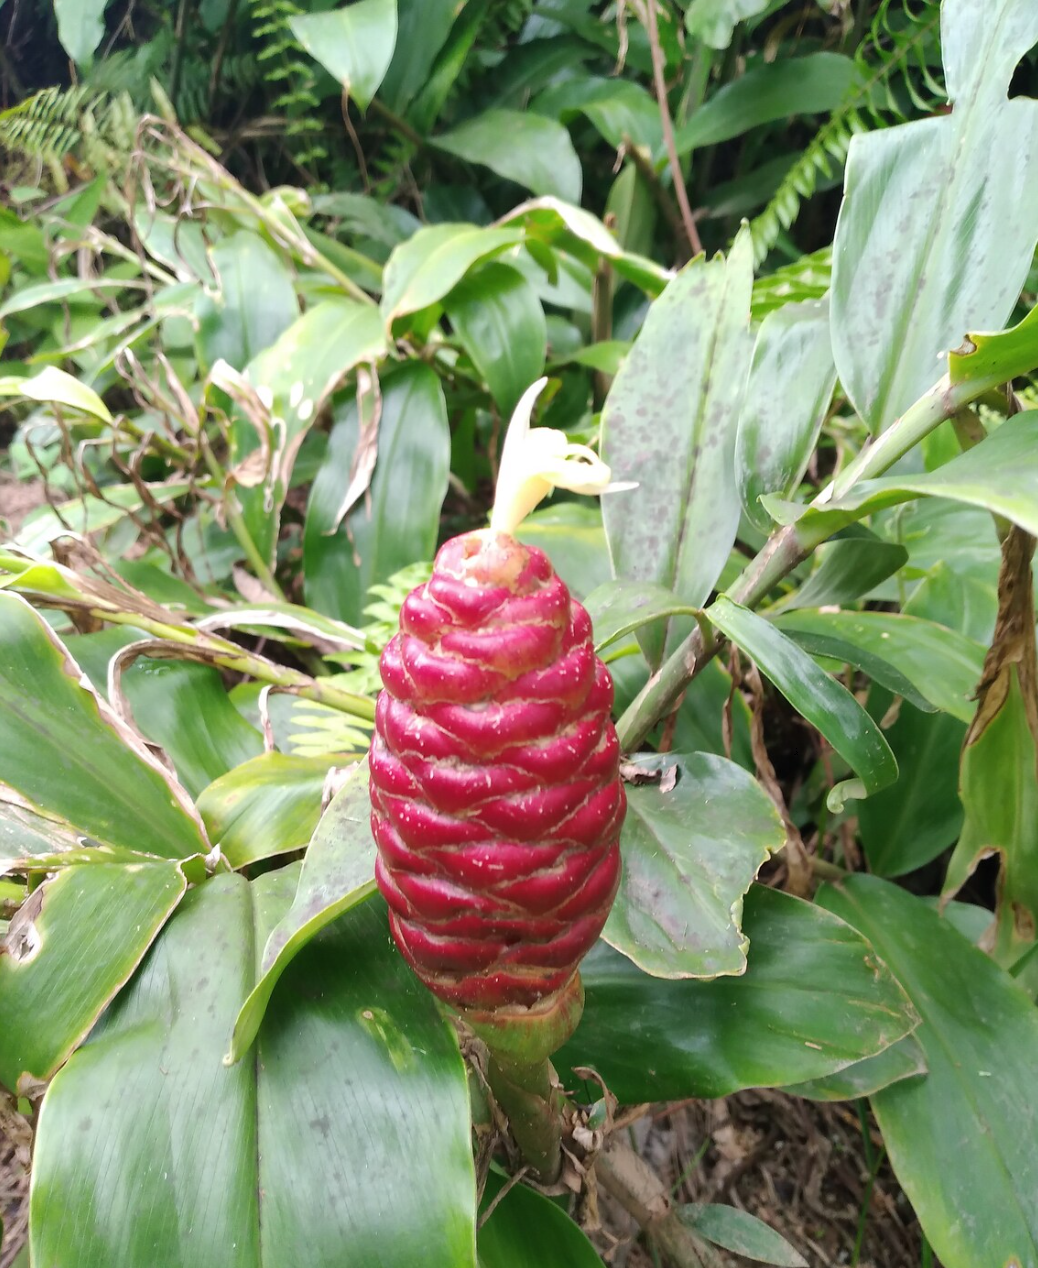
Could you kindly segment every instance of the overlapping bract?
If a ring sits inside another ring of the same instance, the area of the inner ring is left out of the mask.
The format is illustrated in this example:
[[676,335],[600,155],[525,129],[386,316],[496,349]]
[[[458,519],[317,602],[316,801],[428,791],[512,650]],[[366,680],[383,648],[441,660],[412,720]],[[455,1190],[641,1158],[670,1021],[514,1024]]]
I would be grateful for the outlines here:
[[602,929],[620,880],[619,833],[626,806],[619,770],[619,748],[610,716],[613,692],[609,673],[594,655],[589,617],[570,595],[543,552],[490,530],[453,539],[440,550],[431,581],[411,593],[401,609],[400,631],[385,648],[381,663],[383,681],[370,757],[373,831],[378,845],[377,882],[389,905],[392,932],[405,958],[433,991],[453,1004],[479,1009],[534,1004],[564,987]]

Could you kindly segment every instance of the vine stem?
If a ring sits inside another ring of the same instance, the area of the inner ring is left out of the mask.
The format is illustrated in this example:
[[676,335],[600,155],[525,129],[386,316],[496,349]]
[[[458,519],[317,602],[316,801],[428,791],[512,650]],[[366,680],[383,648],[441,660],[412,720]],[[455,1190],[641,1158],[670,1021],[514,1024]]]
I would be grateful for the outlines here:
[[[865,444],[855,459],[818,494],[807,511],[825,512],[861,482],[879,476],[945,420],[996,385],[992,380],[978,380],[955,383],[946,375],[875,440]],[[699,624],[651,677],[620,719],[616,727],[623,752],[635,751],[661,718],[665,717],[675,706],[680,695],[726,641],[716,633],[711,644]],[[731,600],[749,608],[759,605],[770,591],[846,522],[831,516],[807,514],[800,521],[778,528],[728,591]]]
[[647,0],[647,31],[649,39],[655,89],[663,134],[676,196],[681,213],[683,228],[693,255],[699,255],[703,249],[689,202],[683,174],[677,152],[667,93],[664,60],[659,38],[657,0]]

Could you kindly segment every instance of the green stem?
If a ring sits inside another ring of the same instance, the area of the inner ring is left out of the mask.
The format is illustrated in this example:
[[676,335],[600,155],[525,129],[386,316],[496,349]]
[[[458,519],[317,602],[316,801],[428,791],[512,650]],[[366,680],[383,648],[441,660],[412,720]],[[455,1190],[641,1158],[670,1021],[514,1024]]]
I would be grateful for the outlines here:
[[534,1065],[512,1063],[492,1051],[488,1067],[488,1081],[498,1103],[507,1115],[511,1131],[524,1159],[532,1168],[541,1183],[550,1184],[557,1180],[561,1169],[562,1126],[564,1102],[553,1067],[547,1058]]
[[[990,381],[952,384],[947,374],[873,442],[867,443],[854,460],[812,501],[812,509],[824,510],[859,482],[879,476],[946,419],[994,386]],[[617,730],[622,749],[628,753],[638,748],[661,718],[665,717],[675,706],[682,692],[724,643],[718,637],[711,646],[700,627],[696,627],[649,680],[619,720]],[[760,604],[770,591],[836,530],[822,519],[814,528],[790,524],[776,530],[728,591],[732,600],[752,608]]]

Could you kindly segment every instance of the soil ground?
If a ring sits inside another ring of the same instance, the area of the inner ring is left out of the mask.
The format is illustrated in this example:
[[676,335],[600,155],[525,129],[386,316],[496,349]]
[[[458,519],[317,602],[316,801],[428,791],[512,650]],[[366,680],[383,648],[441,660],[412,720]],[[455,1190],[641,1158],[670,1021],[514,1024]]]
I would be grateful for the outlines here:
[[[753,1090],[715,1101],[654,1106],[628,1129],[637,1148],[672,1188],[675,1201],[731,1204],[757,1215],[794,1245],[813,1268],[912,1268],[925,1262],[921,1233],[910,1206],[883,1157],[880,1137],[869,1115],[862,1119],[853,1103],[822,1105],[768,1090]],[[0,1254],[0,1268],[9,1268],[25,1238],[29,1131],[23,1119],[4,1116],[0,1106],[0,1208],[6,1230]],[[603,1228],[592,1236],[607,1263],[614,1268],[657,1268],[629,1217],[603,1194],[600,1205]],[[881,1162],[870,1185],[876,1161]]]

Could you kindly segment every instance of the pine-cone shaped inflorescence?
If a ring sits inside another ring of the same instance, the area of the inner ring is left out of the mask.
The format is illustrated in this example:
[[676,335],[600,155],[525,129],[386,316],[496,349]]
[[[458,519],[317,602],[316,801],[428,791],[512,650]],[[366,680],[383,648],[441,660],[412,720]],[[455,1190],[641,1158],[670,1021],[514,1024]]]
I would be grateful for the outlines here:
[[540,550],[490,530],[453,539],[440,550],[431,580],[411,593],[401,609],[400,630],[383,651],[381,670],[385,689],[379,697],[371,756],[372,826],[378,846],[377,881],[388,903],[393,936],[406,959],[436,995],[454,1004],[480,1010],[537,1003],[565,987],[604,926],[621,875],[618,838],[627,803],[618,771],[619,747],[610,716],[613,692],[608,671],[594,655],[590,621]]

